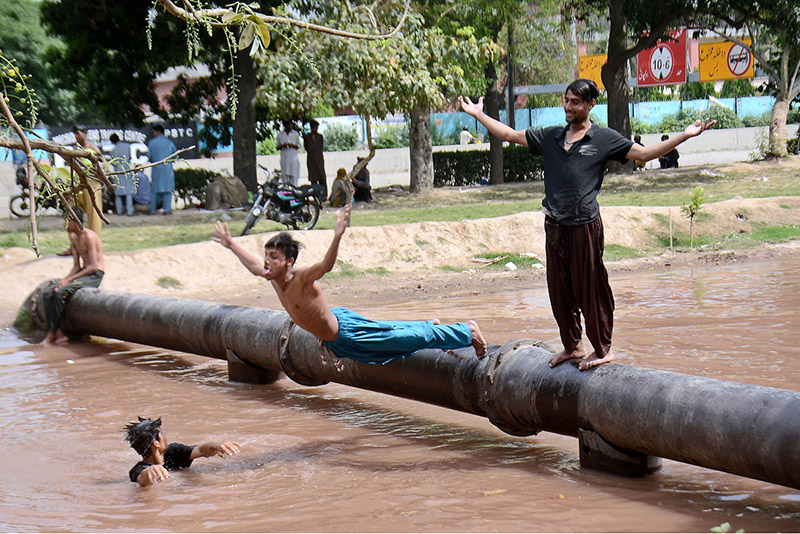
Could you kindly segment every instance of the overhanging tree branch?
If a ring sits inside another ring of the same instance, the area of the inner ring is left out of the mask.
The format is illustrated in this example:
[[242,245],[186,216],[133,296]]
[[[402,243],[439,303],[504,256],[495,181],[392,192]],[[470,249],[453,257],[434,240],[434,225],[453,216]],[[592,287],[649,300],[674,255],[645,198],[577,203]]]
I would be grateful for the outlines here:
[[[271,16],[258,13],[253,14],[262,22],[269,24],[285,24],[300,28],[352,39],[371,40],[387,39],[396,35],[402,27],[407,17],[410,5],[410,0],[406,0],[403,13],[397,24],[391,32],[383,34],[365,34],[340,30],[288,17]],[[219,27],[238,26],[241,22],[230,22],[226,20],[238,14],[236,10],[229,8],[197,9],[192,6],[191,2],[183,0],[188,9],[184,9],[176,5],[170,0],[158,0],[165,10],[174,16],[187,22],[208,23]]]

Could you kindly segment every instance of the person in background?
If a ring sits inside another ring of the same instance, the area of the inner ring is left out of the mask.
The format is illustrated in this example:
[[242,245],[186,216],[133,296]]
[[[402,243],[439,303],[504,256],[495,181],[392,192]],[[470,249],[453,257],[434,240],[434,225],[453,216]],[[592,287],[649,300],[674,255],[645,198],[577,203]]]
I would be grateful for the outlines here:
[[113,145],[110,155],[112,159],[111,163],[116,171],[124,171],[124,174],[113,175],[112,181],[119,186],[114,190],[116,214],[121,216],[123,212],[123,201],[125,206],[125,210],[128,216],[135,216],[134,205],[135,183],[134,178],[134,174],[130,169],[130,151],[131,147],[129,143],[121,141],[117,133],[112,133],[109,139]]
[[324,197],[327,198],[327,184],[324,163],[324,139],[322,135],[318,133],[319,124],[315,119],[309,122],[310,128],[310,132],[304,136],[304,147],[307,153],[307,162],[308,178],[311,184],[320,184],[324,189]]
[[138,171],[135,175],[135,192],[133,196],[134,204],[144,205],[149,207],[151,192],[151,186],[149,177],[142,171]]
[[354,193],[354,187],[351,180],[348,180],[346,176],[348,172],[343,168],[338,168],[337,175],[332,185],[330,197],[330,205],[333,207],[341,207],[345,205],[350,197],[351,201]]
[[[90,191],[83,187],[79,191],[77,197],[77,203],[84,211],[86,215],[87,225],[91,230],[99,236],[101,232],[103,224],[102,220],[92,204],[92,195],[98,208],[102,210],[103,202],[102,197],[103,191],[103,187],[100,183],[93,180],[88,180]],[[75,124],[72,129],[77,143],[79,147],[85,150],[94,152],[100,155],[101,161],[106,162],[101,149],[88,140],[88,136],[89,128],[82,124]],[[70,255],[68,250],[59,255]]]
[[[661,169],[678,168],[678,164],[679,154],[676,148],[674,148],[666,154],[658,158],[659,163]],[[669,140],[669,135],[663,134],[661,137],[661,142]]]
[[131,446],[143,458],[129,472],[130,481],[146,486],[170,478],[169,471],[189,467],[196,458],[218,456],[223,457],[235,455],[241,451],[241,445],[235,442],[207,443],[196,446],[189,446],[179,443],[168,443],[160,427],[162,423],[160,418],[155,420],[138,417],[138,422],[130,422],[124,429],[126,441],[130,442]]
[[[149,214],[156,215],[159,204],[162,206],[164,215],[170,215],[172,198],[175,185],[174,171],[172,162],[168,161],[152,167],[151,173],[152,179],[150,195],[150,205]],[[166,159],[177,151],[175,145],[165,134],[165,130],[162,125],[158,124],[153,127],[153,136],[148,145],[148,154],[151,162],[157,162]]]
[[467,145],[471,143],[475,143],[479,140],[470,133],[468,127],[465,125],[460,133],[460,145]]
[[297,131],[293,129],[293,123],[289,120],[283,120],[284,129],[279,132],[276,137],[276,148],[280,151],[281,179],[281,183],[288,183],[297,187],[299,182],[300,166],[298,152],[300,145],[300,135]]
[[[370,173],[366,166],[365,166],[353,177],[352,182],[355,188],[355,191],[353,195],[353,200],[356,201],[371,202],[372,198],[370,182]],[[360,161],[366,158],[358,156],[356,160]]]
[[[641,160],[634,160],[634,171],[644,170],[645,168],[646,162]],[[634,137],[634,143],[640,146],[644,147],[644,146],[641,140],[641,135],[637,134]]]

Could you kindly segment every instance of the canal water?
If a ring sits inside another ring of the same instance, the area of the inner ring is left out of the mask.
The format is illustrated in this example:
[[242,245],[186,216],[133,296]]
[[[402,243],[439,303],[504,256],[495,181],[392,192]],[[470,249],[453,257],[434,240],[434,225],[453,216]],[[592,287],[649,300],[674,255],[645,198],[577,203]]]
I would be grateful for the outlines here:
[[[334,384],[311,389],[285,379],[268,387],[228,383],[224,362],[153,348],[116,342],[81,344],[47,349],[23,344],[8,328],[0,336],[0,468],[4,486],[0,499],[0,531],[160,531],[493,532],[537,531],[556,532],[706,532],[723,522],[748,532],[800,530],[800,491],[667,460],[659,473],[642,479],[630,479],[579,469],[576,439],[547,433],[526,439],[505,435],[482,418]],[[612,279],[617,305],[614,344],[620,363],[800,391],[800,254],[765,261],[682,267],[664,271],[616,275]],[[359,310],[379,319],[439,317],[444,321],[477,318],[490,342],[499,343],[520,337],[534,337],[559,346],[544,288],[480,298],[470,297],[421,302],[381,302]],[[137,417],[162,417],[167,439],[191,444],[228,439],[242,443],[242,453],[231,458],[197,459],[193,466],[148,489],[129,482],[127,472],[139,458],[122,439],[124,425]]]

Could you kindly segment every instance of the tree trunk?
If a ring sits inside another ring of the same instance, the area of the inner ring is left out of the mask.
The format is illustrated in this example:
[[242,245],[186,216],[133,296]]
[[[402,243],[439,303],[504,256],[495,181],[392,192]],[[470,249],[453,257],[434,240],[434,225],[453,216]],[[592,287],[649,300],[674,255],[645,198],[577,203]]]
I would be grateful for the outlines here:
[[[485,112],[489,117],[499,120],[499,111],[501,103],[501,96],[497,89],[497,74],[494,64],[490,61],[485,69],[485,75],[488,80],[488,85],[485,100]],[[490,143],[489,157],[490,163],[490,183],[493,185],[498,185],[503,183],[503,150],[502,141],[489,133]]]
[[[601,70],[601,78],[607,91],[608,103],[608,126],[630,139],[631,131],[629,112],[629,91],[627,71],[627,55],[626,51],[627,20],[624,10],[624,2],[609,2],[610,26],[608,48],[608,60]],[[609,167],[609,172],[620,173],[628,173],[632,171],[632,165],[623,165],[617,162],[610,162]]]
[[410,192],[415,193],[424,193],[433,189],[433,171],[432,144],[430,128],[430,110],[428,106],[412,109],[410,113],[409,134],[410,178]]
[[257,85],[257,79],[252,59],[249,55],[249,48],[238,52],[235,58],[235,70],[239,78],[237,82],[239,90],[237,110],[233,126],[233,169],[234,175],[241,179],[248,191],[256,193],[258,189],[257,177],[256,142],[256,130],[255,112],[253,104]]
[[772,111],[769,128],[769,152],[767,155],[773,157],[785,157],[788,155],[787,144],[787,130],[786,126],[789,107],[789,103],[783,94],[778,94],[774,105]]

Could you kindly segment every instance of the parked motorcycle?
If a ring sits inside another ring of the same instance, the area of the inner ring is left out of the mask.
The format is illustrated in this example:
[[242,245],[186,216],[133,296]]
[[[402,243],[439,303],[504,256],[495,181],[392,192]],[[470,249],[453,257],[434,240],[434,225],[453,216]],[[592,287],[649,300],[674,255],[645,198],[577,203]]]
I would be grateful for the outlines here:
[[[16,184],[21,188],[22,192],[11,197],[9,207],[12,214],[21,218],[29,217],[30,213],[30,199],[28,187],[28,181],[26,169],[23,165],[16,168]],[[58,205],[58,198],[55,194],[45,195],[37,187],[34,193],[34,200],[37,212],[42,209],[49,208],[56,208]]]
[[323,186],[319,184],[307,185],[296,187],[290,184],[280,184],[276,178],[262,184],[245,221],[245,227],[240,235],[246,235],[264,215],[269,220],[278,222],[296,230],[311,230],[317,222],[322,208],[322,203],[326,193]]

